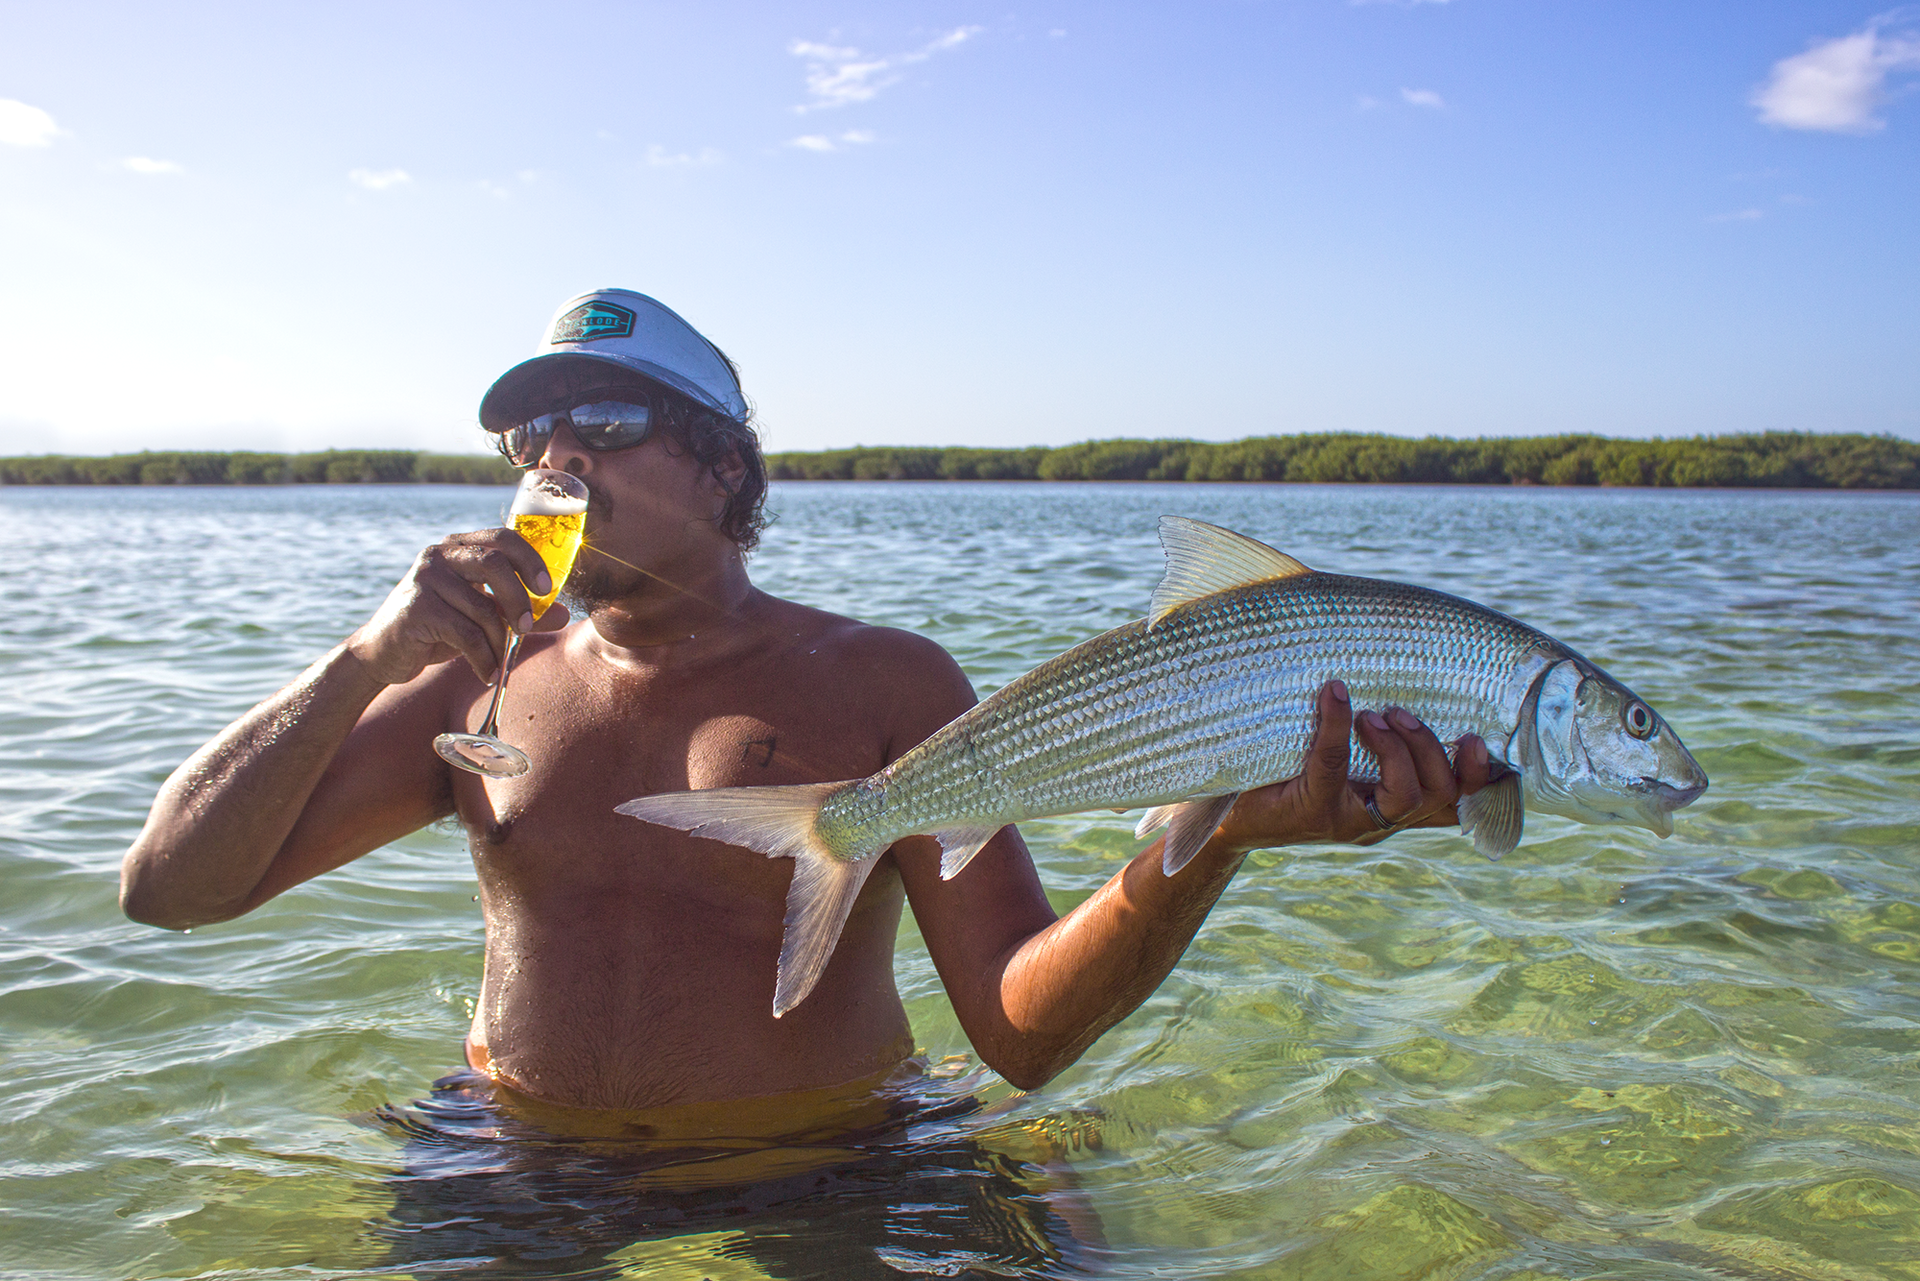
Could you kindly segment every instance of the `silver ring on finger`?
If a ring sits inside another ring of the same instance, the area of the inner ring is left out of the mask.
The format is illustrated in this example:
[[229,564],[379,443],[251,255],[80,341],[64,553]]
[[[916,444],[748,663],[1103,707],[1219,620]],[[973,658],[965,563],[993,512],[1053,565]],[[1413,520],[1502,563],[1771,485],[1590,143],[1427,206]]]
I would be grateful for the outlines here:
[[1380,830],[1390,832],[1398,830],[1399,824],[1387,819],[1379,808],[1376,796],[1369,794],[1363,802],[1363,806],[1371,819]]

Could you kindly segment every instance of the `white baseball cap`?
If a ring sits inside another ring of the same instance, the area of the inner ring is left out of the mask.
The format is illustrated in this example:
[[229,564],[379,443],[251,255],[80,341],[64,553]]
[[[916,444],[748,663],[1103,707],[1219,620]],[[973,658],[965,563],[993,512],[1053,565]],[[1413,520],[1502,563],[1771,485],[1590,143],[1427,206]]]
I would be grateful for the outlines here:
[[580,295],[563,303],[550,322],[534,357],[511,368],[494,383],[482,399],[479,414],[481,425],[490,431],[504,431],[518,424],[537,406],[527,403],[545,392],[568,365],[606,364],[637,372],[693,399],[697,403],[741,422],[749,411],[734,373],[718,349],[676,313],[651,297],[627,289],[605,288]]

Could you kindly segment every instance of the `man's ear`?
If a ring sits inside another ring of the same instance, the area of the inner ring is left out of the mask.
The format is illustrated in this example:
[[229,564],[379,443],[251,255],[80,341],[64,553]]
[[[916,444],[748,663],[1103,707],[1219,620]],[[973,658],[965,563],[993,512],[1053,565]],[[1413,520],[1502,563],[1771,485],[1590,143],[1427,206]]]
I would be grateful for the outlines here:
[[712,466],[712,473],[716,479],[725,489],[729,497],[738,491],[744,480],[747,468],[743,458],[738,448],[729,448],[725,455]]

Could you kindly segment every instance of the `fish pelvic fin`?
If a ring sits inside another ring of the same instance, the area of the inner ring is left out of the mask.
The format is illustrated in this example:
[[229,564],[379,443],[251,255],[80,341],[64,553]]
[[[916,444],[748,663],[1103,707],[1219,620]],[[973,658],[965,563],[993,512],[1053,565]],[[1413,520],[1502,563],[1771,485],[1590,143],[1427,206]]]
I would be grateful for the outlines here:
[[1211,524],[1174,515],[1163,515],[1159,522],[1159,535],[1167,561],[1166,573],[1152,595],[1146,623],[1149,631],[1176,608],[1205,596],[1246,585],[1312,573],[1306,565],[1261,542]]
[[1184,867],[1215,833],[1239,796],[1238,791],[1223,795],[1158,807],[1148,811],[1136,829],[1136,836],[1142,836],[1164,824],[1168,829],[1162,852],[1163,874],[1171,878]]
[[1457,805],[1462,835],[1472,834],[1477,850],[1491,860],[1498,860],[1518,846],[1523,830],[1524,810],[1521,774],[1510,770],[1471,796],[1462,797]]
[[1137,823],[1134,832],[1135,839],[1143,839],[1151,833],[1168,823],[1185,802],[1179,802],[1149,808]]
[[943,830],[931,833],[939,842],[942,850],[940,873],[942,880],[953,879],[983,847],[1002,829],[1002,825],[991,827],[966,827]]
[[794,859],[773,1001],[773,1017],[778,1018],[805,999],[822,975],[853,905],[881,851],[837,851],[820,839],[815,821],[823,804],[850,782],[782,786],[714,789],[640,797],[616,807],[616,812],[702,837],[739,845],[767,855]]

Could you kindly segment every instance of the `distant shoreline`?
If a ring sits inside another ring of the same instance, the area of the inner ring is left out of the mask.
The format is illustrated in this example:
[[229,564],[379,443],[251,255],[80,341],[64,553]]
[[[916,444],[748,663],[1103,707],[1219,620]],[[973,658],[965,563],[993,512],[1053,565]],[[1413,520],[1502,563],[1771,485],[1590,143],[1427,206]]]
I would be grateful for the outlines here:
[[[1920,490],[1920,443],[1887,436],[1774,432],[1661,440],[1632,440],[1591,436],[1461,439],[1332,434],[1254,437],[1232,442],[1120,439],[1018,449],[882,446],[769,454],[766,461],[771,480],[1173,481]],[[0,485],[219,485],[393,483],[513,484],[519,472],[499,457],[396,450],[336,450],[310,453],[155,451],[97,457],[58,455],[0,458]]]

